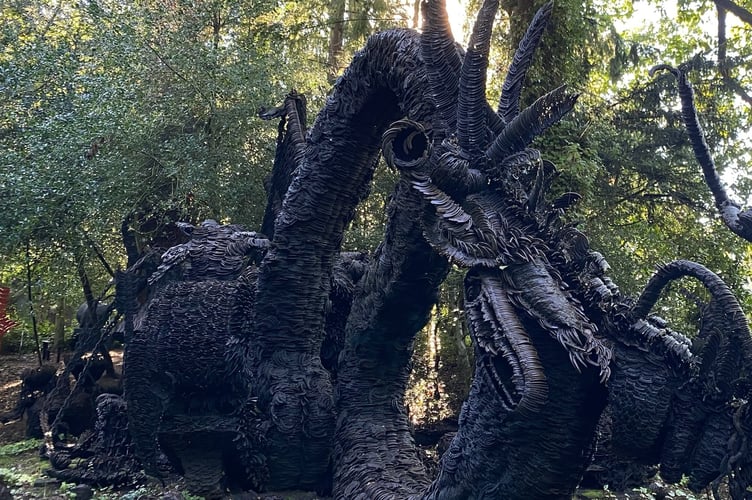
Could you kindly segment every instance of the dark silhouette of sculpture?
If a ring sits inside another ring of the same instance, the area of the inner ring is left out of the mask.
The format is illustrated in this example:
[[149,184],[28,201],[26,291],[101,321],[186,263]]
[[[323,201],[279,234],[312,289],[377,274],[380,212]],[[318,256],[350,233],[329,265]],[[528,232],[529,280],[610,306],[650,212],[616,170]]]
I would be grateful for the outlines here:
[[[113,304],[95,301],[96,306],[90,308],[87,302],[82,303],[77,310],[76,315],[78,327],[74,328],[70,343],[71,348],[75,353],[67,362],[70,370],[77,379],[87,360],[80,357],[86,353],[91,352],[92,356],[98,361],[97,366],[103,366],[108,376],[113,378],[117,377],[109,351],[112,347],[116,317],[113,318],[115,309]],[[91,373],[92,382],[96,381],[102,373]]]
[[[52,468],[48,470],[47,474],[60,480],[84,483],[100,486],[118,486],[135,485],[146,478],[136,457],[127,425],[127,414],[122,397],[112,394],[102,394],[97,399],[96,421],[93,431],[86,435],[72,448],[55,451],[49,457]],[[68,469],[73,459],[84,459],[85,463],[75,468]]]
[[25,369],[20,375],[21,384],[17,403],[11,411],[0,415],[0,424],[26,417],[26,437],[42,438],[47,430],[54,428],[53,436],[60,434],[79,436],[93,425],[96,397],[106,391],[117,391],[117,380],[101,378],[112,361],[93,354],[82,360],[78,351],[62,370],[56,365],[45,364],[40,367]]
[[650,74],[653,75],[660,71],[669,71],[677,80],[682,112],[682,120],[684,121],[693,151],[701,167],[705,181],[709,188],[723,222],[731,231],[747,241],[752,242],[752,209],[744,209],[736,202],[729,197],[722,183],[704,136],[694,103],[694,92],[687,78],[687,67],[682,65],[677,68],[666,65],[659,65],[651,69]]
[[[749,330],[733,295],[715,275],[695,264],[679,260],[660,269],[637,301],[624,297],[609,277],[605,258],[591,249],[584,234],[560,217],[580,196],[570,192],[550,200],[549,187],[557,169],[528,145],[571,110],[577,98],[561,86],[520,111],[520,89],[553,7],[548,3],[536,16],[516,52],[496,111],[485,101],[485,81],[492,24],[499,1],[484,0],[466,52],[461,52],[453,41],[442,1],[425,2],[423,33],[397,29],[372,36],[341,77],[310,130],[305,129],[303,100],[293,92],[282,107],[261,114],[281,119],[274,169],[267,185],[270,200],[262,235],[210,222],[192,229],[190,242],[165,252],[157,269],[134,266],[118,276],[118,307],[126,318],[125,398],[133,452],[146,472],[157,475],[160,448],[197,494],[221,496],[226,487],[327,490],[336,498],[568,498],[574,491],[592,456],[597,425],[608,402],[614,449],[642,461],[660,464],[664,476],[673,482],[686,473],[695,489],[727,476],[738,498],[752,479],[746,443],[748,403]],[[455,435],[441,459],[437,478],[430,478],[416,450],[403,401],[414,337],[426,322],[451,262],[465,269],[465,313],[475,347],[475,377]],[[400,175],[390,202],[384,240],[371,256],[339,253],[344,231],[367,190],[380,153]],[[714,297],[696,346],[648,312],[666,283],[685,274],[699,279]],[[150,300],[141,308],[135,297],[147,288]]]
[[238,431],[242,426],[241,417],[247,417],[246,407],[253,404],[246,389],[251,383],[250,374],[242,363],[232,361],[232,348],[237,345],[239,335],[248,330],[248,320],[254,303],[255,269],[244,264],[254,251],[269,242],[236,226],[221,226],[212,220],[192,229],[190,241],[169,250],[162,256],[162,263],[149,278],[153,291],[141,327],[134,330],[127,342],[123,374],[125,396],[134,449],[147,473],[159,475],[157,464],[159,455],[158,438],[162,440],[162,448],[176,468],[184,473],[189,487],[197,493],[207,496],[219,496],[225,461],[231,461],[230,455],[240,453],[246,463],[252,463],[248,448],[234,446]]
[[54,387],[56,379],[56,367],[52,365],[44,365],[38,368],[27,368],[20,375],[21,385],[17,402],[14,408],[8,412],[0,416],[0,423],[5,423],[23,418],[26,414],[26,437],[42,437],[42,432],[39,423],[39,416],[43,399]]

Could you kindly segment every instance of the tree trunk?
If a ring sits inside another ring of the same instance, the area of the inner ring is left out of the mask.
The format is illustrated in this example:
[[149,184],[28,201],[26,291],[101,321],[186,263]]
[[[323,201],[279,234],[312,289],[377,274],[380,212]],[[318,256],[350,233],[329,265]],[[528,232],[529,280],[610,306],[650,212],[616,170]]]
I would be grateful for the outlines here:
[[66,317],[66,306],[64,297],[61,297],[58,301],[56,309],[56,314],[55,318],[53,348],[54,352],[58,354],[57,362],[59,362],[59,354],[64,348],[65,323]]
[[330,84],[334,83],[339,73],[340,57],[343,49],[344,37],[344,17],[346,4],[346,0],[335,0],[330,3],[329,17],[330,31],[327,59],[327,78]]

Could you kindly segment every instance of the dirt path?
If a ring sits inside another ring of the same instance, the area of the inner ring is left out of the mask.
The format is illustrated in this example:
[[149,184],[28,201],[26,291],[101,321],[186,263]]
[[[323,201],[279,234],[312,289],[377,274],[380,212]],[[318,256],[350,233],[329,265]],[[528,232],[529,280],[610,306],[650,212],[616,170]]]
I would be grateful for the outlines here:
[[[10,411],[17,403],[21,384],[20,375],[23,370],[29,368],[35,368],[39,366],[36,353],[28,354],[6,354],[0,355],[0,414]],[[16,442],[25,438],[25,425],[23,421],[15,421],[5,424],[0,424],[0,445]],[[114,350],[109,352],[113,360],[116,372],[120,373],[122,366],[122,350]],[[67,358],[71,353],[63,353],[63,359]],[[61,362],[60,366],[61,370],[63,366]],[[53,354],[53,365],[55,359]]]
[[[0,355],[0,414],[10,411],[17,403],[21,383],[19,378],[20,374],[24,369],[38,366],[37,355],[33,353],[31,354],[6,354]],[[0,424],[0,446],[6,444],[13,443],[24,439],[25,435],[25,426],[23,421],[16,421],[5,424]]]

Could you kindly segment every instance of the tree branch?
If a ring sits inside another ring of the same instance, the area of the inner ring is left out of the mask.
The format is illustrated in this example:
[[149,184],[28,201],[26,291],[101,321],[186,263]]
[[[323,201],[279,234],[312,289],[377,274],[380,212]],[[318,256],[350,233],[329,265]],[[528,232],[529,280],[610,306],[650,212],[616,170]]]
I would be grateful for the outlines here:
[[749,105],[752,106],[752,98],[742,86],[734,79],[730,75],[730,66],[727,57],[726,17],[727,10],[721,6],[721,2],[716,2],[718,14],[718,62],[719,72],[725,85]]
[[107,273],[113,278],[115,274],[112,268],[106,260],[101,250],[93,239],[89,235],[86,231],[83,231],[83,236],[87,243],[90,247],[95,253],[95,254]]
[[723,9],[733,14],[741,20],[747,24],[752,25],[752,12],[749,11],[729,0],[713,0],[719,10]]

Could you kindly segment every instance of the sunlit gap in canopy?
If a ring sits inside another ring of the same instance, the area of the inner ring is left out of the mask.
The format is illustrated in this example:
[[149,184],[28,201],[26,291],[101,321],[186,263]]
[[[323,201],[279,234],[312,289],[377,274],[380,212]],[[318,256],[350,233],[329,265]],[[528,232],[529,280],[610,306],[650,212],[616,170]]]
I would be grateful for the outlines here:
[[460,43],[464,46],[467,41],[467,37],[464,32],[464,26],[466,21],[467,1],[453,0],[446,0],[446,7],[453,35],[456,41]]
[[[455,40],[465,46],[467,41],[468,36],[464,32],[468,6],[468,0],[446,0],[446,8],[453,36]],[[422,26],[422,18],[419,19]]]

